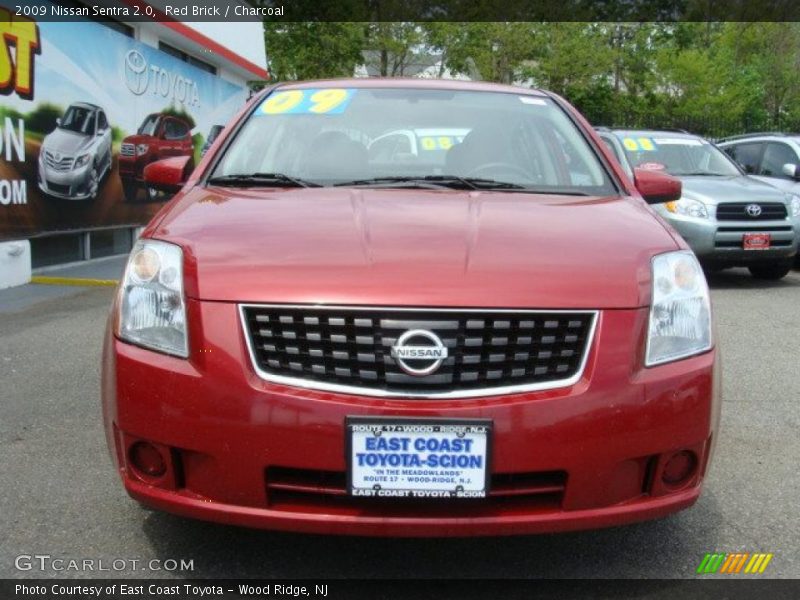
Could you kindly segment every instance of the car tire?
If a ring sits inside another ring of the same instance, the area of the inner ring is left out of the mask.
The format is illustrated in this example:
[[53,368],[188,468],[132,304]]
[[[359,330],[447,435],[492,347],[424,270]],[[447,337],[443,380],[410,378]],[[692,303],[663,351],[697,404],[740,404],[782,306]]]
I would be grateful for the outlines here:
[[99,194],[100,184],[100,177],[97,166],[96,161],[92,167],[89,178],[88,190],[88,200],[92,201],[96,200]]
[[127,180],[122,180],[122,190],[126,201],[131,202],[136,201],[138,193],[138,188],[137,184],[133,181]]
[[770,280],[774,281],[779,280],[786,276],[790,271],[792,267],[792,262],[781,262],[779,263],[767,263],[754,265],[749,267],[751,274],[754,278],[765,280]]

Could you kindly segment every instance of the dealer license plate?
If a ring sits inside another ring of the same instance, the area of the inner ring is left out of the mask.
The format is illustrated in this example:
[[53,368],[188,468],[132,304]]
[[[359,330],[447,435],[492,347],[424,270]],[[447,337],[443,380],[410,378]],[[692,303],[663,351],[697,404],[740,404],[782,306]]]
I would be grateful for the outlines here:
[[769,233],[751,233],[743,235],[743,250],[758,250],[769,249],[771,241],[771,237]]
[[348,492],[353,496],[421,498],[483,498],[488,494],[489,468],[492,422],[484,420],[443,420],[355,417],[347,417],[346,424]]

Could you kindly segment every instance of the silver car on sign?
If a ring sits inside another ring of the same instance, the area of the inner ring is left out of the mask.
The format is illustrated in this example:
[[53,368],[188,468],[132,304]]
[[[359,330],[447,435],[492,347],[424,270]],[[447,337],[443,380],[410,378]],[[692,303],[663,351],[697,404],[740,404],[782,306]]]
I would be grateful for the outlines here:
[[781,279],[791,270],[797,250],[800,231],[800,197],[777,188],[744,173],[730,157],[708,141],[698,136],[683,132],[648,130],[630,130],[598,128],[597,132],[613,152],[631,178],[635,169],[650,169],[663,171],[681,179],[684,192],[680,200],[651,206],[680,233],[704,265],[711,269],[746,265],[755,277],[765,279]]
[[71,105],[57,122],[56,129],[45,137],[40,148],[38,163],[38,184],[40,189],[48,195],[71,200],[92,199],[97,197],[101,180],[110,172],[112,165],[112,140],[111,129],[104,111],[101,107],[89,103],[79,102]]

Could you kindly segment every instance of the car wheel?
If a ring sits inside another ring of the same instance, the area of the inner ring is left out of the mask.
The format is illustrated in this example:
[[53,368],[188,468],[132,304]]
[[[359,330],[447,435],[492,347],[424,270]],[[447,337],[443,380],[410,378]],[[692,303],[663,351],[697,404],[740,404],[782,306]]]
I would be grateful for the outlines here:
[[99,175],[97,165],[93,163],[93,166],[89,176],[88,191],[88,197],[90,200],[94,200],[97,198],[99,189]]
[[132,202],[136,200],[138,192],[138,187],[135,182],[126,180],[122,180],[122,188],[124,196],[127,201]]
[[769,263],[753,265],[748,268],[754,278],[765,280],[780,280],[790,272],[792,265],[791,261],[771,264]]

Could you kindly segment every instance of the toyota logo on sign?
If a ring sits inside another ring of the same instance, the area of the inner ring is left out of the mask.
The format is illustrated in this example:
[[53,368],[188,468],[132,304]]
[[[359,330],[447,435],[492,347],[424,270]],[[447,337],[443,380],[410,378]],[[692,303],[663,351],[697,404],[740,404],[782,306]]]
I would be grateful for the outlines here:
[[128,88],[134,95],[141,95],[147,90],[148,84],[148,80],[147,61],[140,51],[133,49],[126,54],[125,61],[125,81]]
[[745,211],[749,216],[754,218],[760,216],[762,212],[762,208],[757,204],[751,204],[746,206]]

